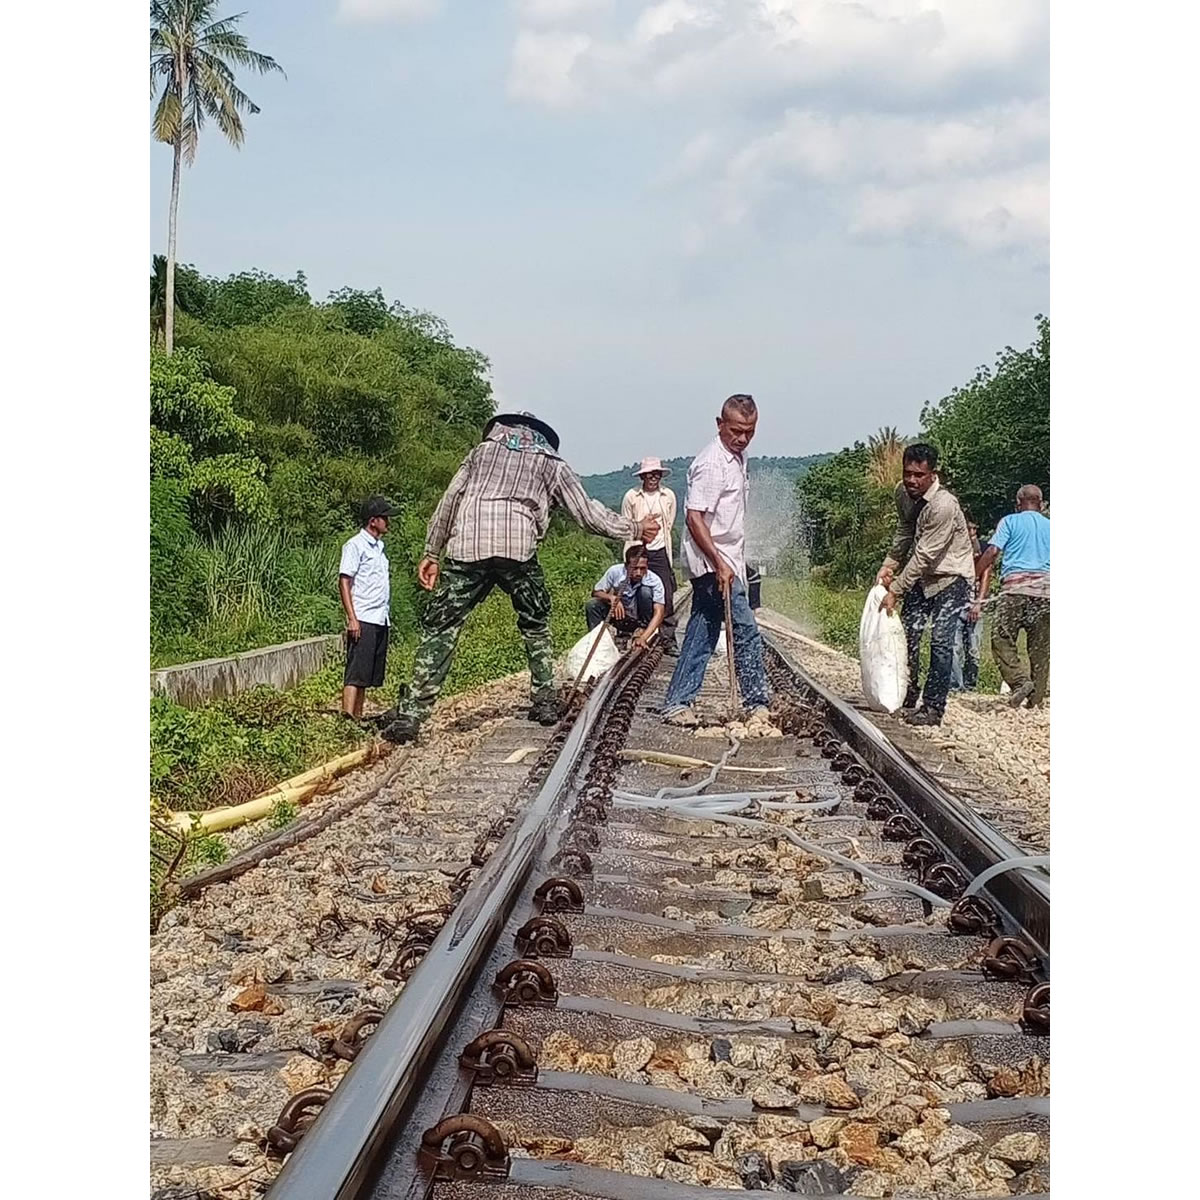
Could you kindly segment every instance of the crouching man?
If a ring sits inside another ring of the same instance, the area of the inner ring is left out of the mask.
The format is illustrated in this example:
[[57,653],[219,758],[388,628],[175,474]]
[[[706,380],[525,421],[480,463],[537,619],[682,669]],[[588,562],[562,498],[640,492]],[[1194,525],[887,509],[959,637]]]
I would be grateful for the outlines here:
[[644,545],[636,543],[626,549],[623,564],[614,564],[597,583],[592,596],[584,608],[588,629],[593,630],[607,619],[618,633],[633,635],[634,644],[648,644],[663,623],[666,612],[666,590],[663,580],[649,568],[648,554]]

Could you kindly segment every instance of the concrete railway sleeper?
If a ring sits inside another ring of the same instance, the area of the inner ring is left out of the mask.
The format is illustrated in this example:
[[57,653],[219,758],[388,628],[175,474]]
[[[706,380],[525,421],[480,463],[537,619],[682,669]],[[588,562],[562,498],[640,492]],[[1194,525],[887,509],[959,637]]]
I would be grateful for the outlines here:
[[[814,683],[768,638],[774,732],[713,753],[722,731],[673,729],[657,716],[672,664],[655,648],[630,655],[598,684],[547,763],[541,788],[465,887],[452,914],[399,946],[408,983],[387,1012],[362,1012],[338,1040],[353,1065],[332,1094],[296,1097],[278,1123],[280,1152],[291,1154],[268,1194],[273,1199],[579,1200],[590,1197],[704,1200],[758,1190],[815,1195],[1035,1195],[1049,1192],[1049,887],[1042,860],[1015,863],[985,879],[983,872],[1022,853],[956,801],[849,708]],[[672,765],[696,759],[770,770],[761,784],[730,793],[720,770]],[[719,708],[728,694],[724,665],[714,658],[700,703]]]

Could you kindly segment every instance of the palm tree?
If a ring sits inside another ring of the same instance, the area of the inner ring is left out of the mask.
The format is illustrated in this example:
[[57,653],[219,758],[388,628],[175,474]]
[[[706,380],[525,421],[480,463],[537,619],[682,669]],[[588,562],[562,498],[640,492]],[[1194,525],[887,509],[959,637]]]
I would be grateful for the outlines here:
[[870,435],[868,442],[869,456],[868,475],[874,484],[881,487],[894,487],[901,480],[903,468],[902,463],[906,440],[900,437],[895,427],[882,427],[877,434]]
[[150,49],[151,99],[158,85],[162,86],[152,121],[153,137],[173,147],[173,168],[169,223],[164,305],[165,348],[168,355],[173,348],[177,210],[182,163],[193,164],[199,135],[206,116],[211,117],[231,144],[239,148],[245,137],[241,114],[261,111],[235,83],[234,67],[249,68],[262,74],[283,69],[270,57],[249,48],[245,36],[234,29],[243,14],[222,18],[216,16],[216,0],[150,0]]

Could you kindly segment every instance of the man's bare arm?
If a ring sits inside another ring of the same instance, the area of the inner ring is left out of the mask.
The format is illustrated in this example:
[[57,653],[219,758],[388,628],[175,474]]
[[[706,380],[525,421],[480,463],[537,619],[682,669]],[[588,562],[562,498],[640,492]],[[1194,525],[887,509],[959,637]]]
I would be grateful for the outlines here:
[[656,602],[653,606],[653,615],[647,626],[634,635],[634,640],[643,643],[649,642],[662,623],[665,617],[665,604]]
[[353,580],[351,576],[339,574],[339,594],[346,617],[347,623],[347,633],[351,640],[357,641],[361,633],[361,628],[353,608],[351,589]]
[[994,565],[1000,553],[996,547],[989,545],[985,553],[976,560],[976,592],[975,599],[971,606],[969,614],[972,620],[978,620],[982,612],[982,605],[988,595]]
[[732,569],[715,546],[708,527],[704,520],[704,513],[699,510],[688,509],[686,515],[687,527],[696,543],[709,562],[714,566],[719,586],[723,592],[728,591],[732,584],[734,576]]

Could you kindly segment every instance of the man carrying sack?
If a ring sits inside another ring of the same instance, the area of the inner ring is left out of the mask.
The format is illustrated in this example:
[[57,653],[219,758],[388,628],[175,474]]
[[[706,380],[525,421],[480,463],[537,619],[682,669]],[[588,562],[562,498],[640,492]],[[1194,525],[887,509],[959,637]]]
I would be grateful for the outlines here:
[[422,619],[422,637],[415,656],[412,684],[397,706],[397,716],[383,731],[383,738],[396,744],[412,741],[434,705],[452,663],[457,641],[468,615],[498,586],[511,598],[531,671],[531,719],[548,726],[558,720],[558,702],[553,679],[553,654],[549,629],[550,597],[535,551],[548,530],[551,508],[559,504],[587,531],[614,539],[652,539],[660,529],[654,516],[638,522],[619,516],[588,497],[578,477],[558,455],[559,438],[555,430],[529,412],[496,415],[485,425],[482,442],[471,451],[449,484],[430,521],[424,555],[418,567],[419,586],[434,593]]
[[[677,510],[675,493],[661,481],[672,472],[657,457],[645,457],[635,472],[641,484],[627,491],[622,502],[621,511],[623,516],[638,521],[648,516],[655,516],[660,522],[660,533],[645,546],[649,570],[661,580],[665,593],[665,615],[662,635],[665,653],[672,655],[678,654],[673,600],[677,581],[673,569],[673,528]],[[626,542],[624,549],[628,553],[633,543]]]

